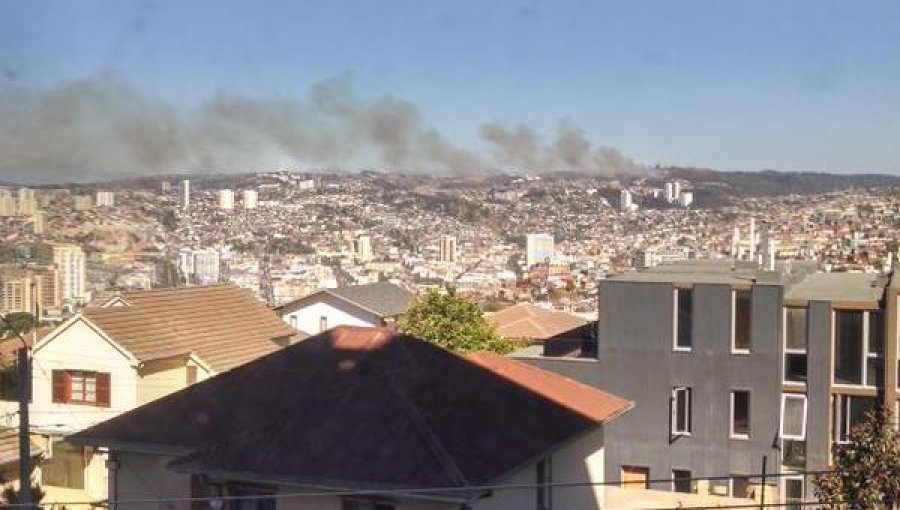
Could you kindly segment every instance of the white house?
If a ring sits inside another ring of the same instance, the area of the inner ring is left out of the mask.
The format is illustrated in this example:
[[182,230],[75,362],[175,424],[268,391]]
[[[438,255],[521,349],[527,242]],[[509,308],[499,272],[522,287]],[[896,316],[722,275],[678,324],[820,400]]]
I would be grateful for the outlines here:
[[[68,498],[99,500],[106,498],[107,484],[104,456],[92,448],[74,447],[64,441],[64,437],[276,350],[296,333],[248,293],[230,284],[127,293],[112,299],[104,307],[86,308],[37,341],[31,348],[32,372],[32,401],[29,409],[33,431],[45,436],[47,448],[40,475],[51,502],[55,492]],[[6,391],[1,405],[6,427],[18,427],[15,397]],[[4,345],[6,353],[14,353],[18,339]]]
[[285,304],[276,309],[285,322],[306,335],[314,335],[340,325],[371,327],[378,327],[392,324],[401,315],[405,312],[414,299],[413,295],[399,286],[385,282],[323,289]]

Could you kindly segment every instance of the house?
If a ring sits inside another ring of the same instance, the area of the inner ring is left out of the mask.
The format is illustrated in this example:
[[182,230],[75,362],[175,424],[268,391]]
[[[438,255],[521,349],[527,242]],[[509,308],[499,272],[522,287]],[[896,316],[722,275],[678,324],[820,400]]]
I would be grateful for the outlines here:
[[530,303],[519,303],[486,315],[485,318],[494,326],[498,334],[503,337],[528,343],[540,344],[543,350],[550,355],[572,354],[577,355],[596,355],[595,324],[569,313],[543,308]]
[[[277,350],[296,332],[247,292],[231,284],[223,284],[127,293],[114,298],[103,307],[85,308],[31,345],[32,375],[32,402],[29,409],[33,431],[48,437],[47,457],[42,464],[43,485],[83,491],[83,499],[101,500],[106,497],[105,456],[92,449],[72,446],[63,441],[63,437]],[[4,391],[2,405],[6,426],[17,427],[15,395]],[[6,342],[0,352],[14,355],[19,346],[17,339]]]
[[[139,503],[134,501],[164,498],[170,510],[189,510],[189,497],[213,497],[210,507],[219,509],[228,497],[274,496],[253,502],[255,508],[283,509],[287,508],[409,510],[600,508],[603,504],[603,486],[549,487],[551,481],[603,482],[604,428],[632,407],[629,401],[547,371],[492,354],[458,355],[427,342],[382,328],[340,326],[75,434],[69,441],[89,447],[110,449],[110,485],[114,491],[110,508],[116,508],[115,500],[130,501],[127,509],[158,508],[157,502]],[[522,486],[516,490],[488,490],[491,485]],[[228,508],[244,508],[245,500],[231,500]]]
[[377,327],[391,325],[404,313],[414,300],[414,296],[403,288],[389,282],[379,282],[370,284],[323,289],[280,306],[276,310],[285,322],[306,335],[314,335],[340,325]]
[[[814,485],[801,473],[828,469],[833,444],[847,441],[851,428],[877,403],[897,409],[898,354],[897,297],[900,292],[899,278],[862,273],[823,273],[801,264],[772,271],[741,261],[695,261],[658,266],[644,271],[611,277],[600,284],[598,356],[594,363],[574,363],[559,359],[531,358],[529,362],[617,393],[635,402],[637,409],[606,427],[606,470],[612,480],[637,480],[726,476],[708,488],[713,493],[743,496],[756,490],[763,457],[769,458],[768,472],[777,474],[780,486],[770,490],[790,504],[813,498]],[[673,490],[695,492],[706,489],[689,483],[672,485]]]

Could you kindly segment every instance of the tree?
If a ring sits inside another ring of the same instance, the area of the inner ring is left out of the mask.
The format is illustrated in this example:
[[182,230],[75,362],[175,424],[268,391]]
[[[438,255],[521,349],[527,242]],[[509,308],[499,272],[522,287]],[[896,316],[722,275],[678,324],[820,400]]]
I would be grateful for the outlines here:
[[16,332],[23,335],[39,325],[32,314],[25,312],[13,312],[4,316],[0,322],[0,338],[16,337]]
[[431,289],[418,299],[398,321],[398,329],[403,333],[430,341],[442,347],[461,352],[488,350],[503,354],[511,352],[515,347],[514,343],[499,336],[491,324],[487,321],[476,303],[456,293],[455,287],[448,287],[445,292]]
[[863,422],[853,427],[848,444],[836,444],[834,448],[834,462],[831,471],[816,477],[816,496],[823,507],[833,510],[842,509],[858,510],[892,508],[900,495],[900,435],[894,426],[889,411],[882,408],[868,412]]

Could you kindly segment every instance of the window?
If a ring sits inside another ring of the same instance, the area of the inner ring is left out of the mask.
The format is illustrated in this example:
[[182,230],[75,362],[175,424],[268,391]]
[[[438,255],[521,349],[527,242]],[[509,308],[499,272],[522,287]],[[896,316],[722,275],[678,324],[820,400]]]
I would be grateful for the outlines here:
[[275,498],[261,497],[274,495],[274,490],[269,488],[245,485],[231,484],[227,484],[227,496],[236,498],[228,500],[228,510],[276,510],[276,502]]
[[834,383],[842,384],[862,385],[864,381],[863,377],[864,365],[863,355],[864,323],[864,312],[841,310],[834,313],[835,329],[834,368]]
[[649,468],[642,466],[623,466],[621,468],[621,477],[622,487],[626,489],[649,489]]
[[839,443],[845,443],[849,442],[853,427],[863,421],[869,411],[875,407],[875,397],[864,397],[845,395],[836,395],[834,401],[834,425],[835,441]]
[[731,412],[731,423],[730,436],[733,438],[747,439],[750,435],[750,392],[743,390],[731,391],[731,402],[730,406]]
[[52,370],[52,399],[53,403],[74,404],[81,404],[101,406],[110,406],[110,374],[90,371],[68,370]]
[[322,332],[326,331],[328,328],[328,317],[326,316],[320,316],[319,323],[319,331]]
[[671,405],[671,432],[673,436],[691,435],[691,388],[685,387],[677,387],[672,390]]
[[781,425],[781,438],[786,439],[801,440],[805,440],[807,409],[807,399],[805,395],[797,394],[782,394]]
[[784,378],[785,382],[805,383],[807,379],[807,308],[784,308],[784,332],[785,344],[784,367]]
[[798,469],[806,469],[806,441],[789,439],[782,439],[782,464],[787,467]]
[[786,477],[784,485],[784,501],[786,504],[786,510],[801,510],[805,507],[803,505],[804,495],[803,478],[799,476],[795,477]]
[[732,293],[732,351],[743,353],[749,352],[751,347],[751,291],[739,290]]
[[692,327],[693,293],[692,289],[676,289],[674,292],[674,302],[675,306],[674,317],[675,322],[674,327],[675,343],[674,348],[677,350],[690,350],[692,347]]
[[876,311],[871,311],[866,313],[868,319],[867,323],[868,327],[865,374],[866,376],[866,385],[872,387],[880,387],[884,380],[884,324],[883,313]]
[[732,475],[730,482],[730,496],[734,498],[753,498],[753,486],[752,488],[750,477],[743,475]]
[[672,469],[672,490],[675,492],[688,493],[692,493],[692,473],[688,470],[684,470]]

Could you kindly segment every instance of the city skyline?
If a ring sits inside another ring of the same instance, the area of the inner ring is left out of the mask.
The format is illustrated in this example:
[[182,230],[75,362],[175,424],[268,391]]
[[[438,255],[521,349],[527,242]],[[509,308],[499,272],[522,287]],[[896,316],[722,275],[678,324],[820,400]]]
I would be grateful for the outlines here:
[[[141,114],[147,106],[164,105],[179,116],[225,99],[232,106],[308,105],[310,91],[320,84],[348,81],[352,99],[367,107],[390,104],[411,115],[399,121],[416,123],[407,144],[417,148],[436,132],[441,142],[425,159],[438,157],[450,167],[462,151],[503,170],[484,131],[496,125],[515,135],[520,125],[528,127],[542,147],[558,145],[560,130],[571,128],[595,148],[613,148],[637,164],[693,166],[719,169],[897,173],[897,91],[899,38],[894,36],[899,7],[886,1],[857,4],[798,2],[783,5],[766,2],[649,4],[617,6],[607,3],[573,4],[553,9],[530,3],[452,6],[367,3],[320,5],[271,4],[267,10],[232,1],[211,10],[199,4],[86,2],[70,6],[35,3],[10,4],[4,24],[2,105],[12,110],[42,94],[64,96],[82,89],[108,91]],[[24,149],[9,135],[7,175],[14,178],[33,177],[47,163]],[[386,149],[378,143],[342,158],[346,170],[383,166]],[[72,147],[55,148],[61,159],[72,153],[71,173],[85,172],[74,167],[117,157],[113,149],[86,157]],[[309,162],[291,155],[258,161],[259,165],[315,163],[312,150],[298,150]],[[150,164],[122,172],[171,173],[186,169],[176,157],[177,166],[161,167]],[[231,158],[234,166],[221,171],[247,170],[258,158]],[[414,167],[424,157],[412,153],[401,164]],[[0,127],[7,134],[24,124],[11,121]],[[149,117],[164,133],[168,118]],[[87,131],[85,140],[105,133]],[[139,153],[150,162],[155,153]]]

